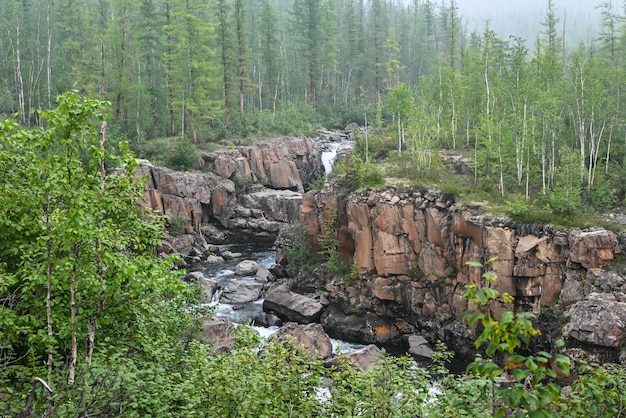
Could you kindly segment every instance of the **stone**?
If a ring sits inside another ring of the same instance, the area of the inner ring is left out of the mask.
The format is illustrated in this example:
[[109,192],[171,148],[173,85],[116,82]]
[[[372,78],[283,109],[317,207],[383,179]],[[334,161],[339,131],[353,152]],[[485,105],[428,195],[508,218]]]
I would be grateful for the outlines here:
[[335,338],[354,342],[378,344],[390,343],[399,337],[400,333],[395,320],[388,318],[382,318],[372,312],[361,312],[353,314],[347,314],[343,312],[335,306],[331,305],[326,310],[321,318],[321,322],[325,329],[332,330],[331,335]]
[[419,335],[410,335],[408,338],[409,347],[408,352],[416,356],[425,358],[432,359],[434,354],[433,350],[429,347],[428,342],[425,338]]
[[267,268],[260,265],[255,275],[256,278],[265,282],[273,281],[274,280],[274,276],[271,271]]
[[357,369],[361,371],[367,371],[371,369],[375,366],[382,363],[384,358],[384,354],[375,344],[371,344],[347,354],[343,354],[338,358],[345,358]]
[[258,272],[259,266],[257,262],[250,260],[244,260],[237,264],[235,274],[239,276],[253,276]]
[[236,252],[232,252],[228,250],[226,250],[221,252],[222,257],[226,260],[229,260],[239,258],[242,256],[242,253]]
[[307,354],[312,358],[326,359],[332,355],[332,344],[330,338],[321,325],[317,323],[303,325],[291,322],[289,322],[282,327],[275,333],[270,336],[269,341],[287,342],[290,341],[297,347],[303,348]]
[[571,231],[569,235],[570,252],[567,264],[577,263],[582,265],[585,269],[601,268],[613,260],[615,254],[621,252],[621,248],[617,240],[617,237],[613,231],[602,230],[584,231]]
[[216,280],[206,277],[202,271],[193,271],[184,276],[184,280],[188,282],[193,282],[197,283],[201,286],[204,291],[204,298],[206,302],[211,302],[214,295],[218,288],[218,284]]
[[279,327],[283,325],[283,322],[278,316],[271,313],[261,312],[261,313],[253,317],[252,320],[253,325],[263,327],[272,327],[276,326]]
[[216,319],[203,321],[203,329],[200,335],[200,338],[211,343],[211,348],[213,352],[223,352],[227,351],[232,347],[233,343],[231,332],[235,325],[233,322],[225,318],[218,318]]
[[[288,223],[298,218],[303,199],[301,193],[289,190],[277,190],[265,189],[258,192],[245,194],[240,197],[240,202],[246,208],[259,210],[266,219],[283,222]],[[252,217],[252,210],[248,217]]]
[[264,287],[265,282],[260,280],[233,280],[225,286],[222,292],[220,300],[225,303],[233,304],[248,303],[259,299]]
[[209,255],[208,255],[204,262],[207,264],[217,264],[225,262],[223,257],[212,254],[211,254]]
[[311,298],[292,292],[285,285],[280,285],[272,288],[267,292],[263,304],[263,310],[266,312],[273,312],[285,321],[295,322],[305,324],[315,322],[320,318],[323,308],[319,302]]
[[625,346],[626,326],[626,296],[622,293],[615,294],[609,293],[600,294],[596,293],[592,293],[585,299],[575,304],[572,308],[572,312],[571,317],[566,329],[569,336],[583,342],[606,347],[620,348]]

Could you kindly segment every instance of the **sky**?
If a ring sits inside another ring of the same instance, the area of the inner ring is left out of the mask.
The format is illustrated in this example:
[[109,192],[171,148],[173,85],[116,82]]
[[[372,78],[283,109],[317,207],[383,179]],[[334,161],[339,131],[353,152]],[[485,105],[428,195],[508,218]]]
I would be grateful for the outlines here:
[[[500,36],[505,38],[510,35],[522,37],[528,41],[533,40],[537,32],[541,30],[540,22],[545,18],[548,0],[456,0],[460,12],[466,19],[467,27],[470,33],[475,30],[480,32],[484,29],[486,20],[490,19],[490,27],[496,31]],[[566,41],[571,45],[583,41],[587,42],[597,36],[600,13],[596,6],[604,0],[554,0],[555,7],[561,31],[565,22]],[[614,13],[621,12],[621,0],[612,0]],[[450,0],[444,0],[446,4]]]

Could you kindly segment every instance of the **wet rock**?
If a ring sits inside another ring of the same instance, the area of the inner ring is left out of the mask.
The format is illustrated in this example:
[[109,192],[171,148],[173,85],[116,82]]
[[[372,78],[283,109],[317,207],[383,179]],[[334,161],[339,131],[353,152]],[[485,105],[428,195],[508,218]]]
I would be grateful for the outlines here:
[[267,312],[273,312],[284,320],[294,322],[306,324],[316,322],[320,317],[323,307],[320,303],[313,299],[290,291],[287,287],[283,285],[272,287],[266,294],[263,304],[263,310]]
[[322,325],[331,332],[332,337],[348,341],[366,343],[390,343],[400,335],[399,330],[393,319],[382,318],[371,312],[358,313],[352,314],[345,314],[335,307],[331,305],[323,314],[321,320]]
[[428,342],[425,338],[419,335],[410,335],[408,338],[409,347],[408,352],[413,355],[425,358],[432,359],[434,354],[433,350],[429,347]]
[[225,262],[223,257],[212,254],[211,254],[209,255],[208,255],[204,262],[207,264],[217,264]]
[[235,274],[239,276],[254,276],[257,272],[260,266],[255,261],[249,260],[245,260],[241,262],[236,266]]
[[211,343],[213,352],[223,352],[227,351],[232,347],[233,341],[231,332],[234,327],[234,323],[228,319],[222,318],[204,321],[203,325],[203,329],[200,335],[201,338]]
[[267,282],[272,281],[274,280],[274,276],[268,268],[261,266],[260,265],[255,275],[255,277],[263,281]]
[[285,325],[269,338],[271,341],[275,340],[279,342],[283,342],[290,341],[297,347],[304,349],[311,357],[323,359],[330,357],[332,353],[332,344],[330,338],[326,333],[321,325],[316,323],[302,325],[291,322]]
[[202,271],[195,271],[191,272],[184,276],[183,280],[189,282],[193,282],[197,283],[201,286],[204,291],[204,298],[206,302],[211,302],[214,295],[218,288],[218,284],[215,280],[205,276]]
[[371,369],[382,362],[384,358],[384,354],[375,344],[371,344],[347,354],[342,354],[328,363],[332,365],[337,365],[340,359],[347,359],[350,364],[360,371],[367,371]]
[[248,303],[259,299],[266,282],[261,280],[256,279],[254,280],[233,280],[227,284],[222,293],[220,300],[225,303],[234,304]]
[[242,253],[236,252],[232,252],[228,250],[226,250],[221,252],[222,257],[226,260],[229,260],[239,258],[242,256]]
[[279,327],[283,325],[283,322],[276,314],[263,312],[252,318],[252,320],[254,325],[262,327],[270,327],[277,326]]

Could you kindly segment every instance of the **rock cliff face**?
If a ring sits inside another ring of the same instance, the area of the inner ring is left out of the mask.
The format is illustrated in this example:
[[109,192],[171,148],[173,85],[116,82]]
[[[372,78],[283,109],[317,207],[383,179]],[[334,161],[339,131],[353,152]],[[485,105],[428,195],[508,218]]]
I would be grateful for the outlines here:
[[[549,306],[551,311],[565,312],[571,306],[568,330],[571,339],[612,348],[626,346],[624,289],[626,290],[624,275],[615,270],[607,271],[607,267],[622,250],[616,233],[605,230],[559,232],[541,225],[518,225],[509,221],[485,220],[469,210],[458,210],[452,198],[422,190],[399,190],[391,188],[378,192],[361,192],[347,198],[339,195],[332,186],[327,186],[321,193],[305,193],[301,210],[301,220],[313,246],[325,220],[334,219],[340,254],[345,262],[354,264],[359,279],[329,279],[320,274],[301,279],[296,285],[307,291],[324,289],[331,303],[322,316],[322,322],[333,336],[375,343],[406,343],[410,334],[421,333],[431,341],[444,340],[461,352],[470,353],[474,334],[460,323],[468,302],[461,296],[466,285],[473,283],[485,285],[481,269],[465,265],[469,260],[484,263],[492,257],[498,257],[487,269],[497,272],[496,289],[515,296],[515,306],[490,305],[491,313],[497,317],[506,309],[543,313]],[[586,305],[592,306],[595,320],[591,322]],[[594,292],[615,293],[620,295],[597,297]]]
[[304,187],[323,172],[320,155],[310,138],[276,138],[266,140],[256,145],[244,146],[202,155],[203,171],[178,172],[165,168],[141,164],[136,174],[146,180],[146,197],[140,202],[141,206],[167,216],[170,230],[175,235],[164,243],[163,252],[175,251],[190,259],[196,259],[207,247],[206,241],[215,242],[225,239],[225,235],[251,234],[257,236],[276,236],[281,226],[298,219]]

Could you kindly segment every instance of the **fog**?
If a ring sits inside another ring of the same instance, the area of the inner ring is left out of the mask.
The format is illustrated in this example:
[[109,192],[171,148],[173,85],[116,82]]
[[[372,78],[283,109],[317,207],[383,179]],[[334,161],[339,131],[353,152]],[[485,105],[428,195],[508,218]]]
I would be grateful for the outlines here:
[[[548,0],[455,0],[464,19],[468,32],[478,31],[483,32],[487,20],[492,29],[496,31],[500,37],[507,38],[511,35],[523,38],[531,44],[542,29],[541,23],[546,17]],[[554,0],[556,13],[559,20],[558,29],[561,34],[565,34],[566,47],[575,47],[581,42],[588,42],[596,37],[599,30],[600,11],[597,7],[601,0]],[[615,13],[621,12],[621,2],[613,0],[613,9]],[[444,0],[444,4],[449,4],[451,0]]]

